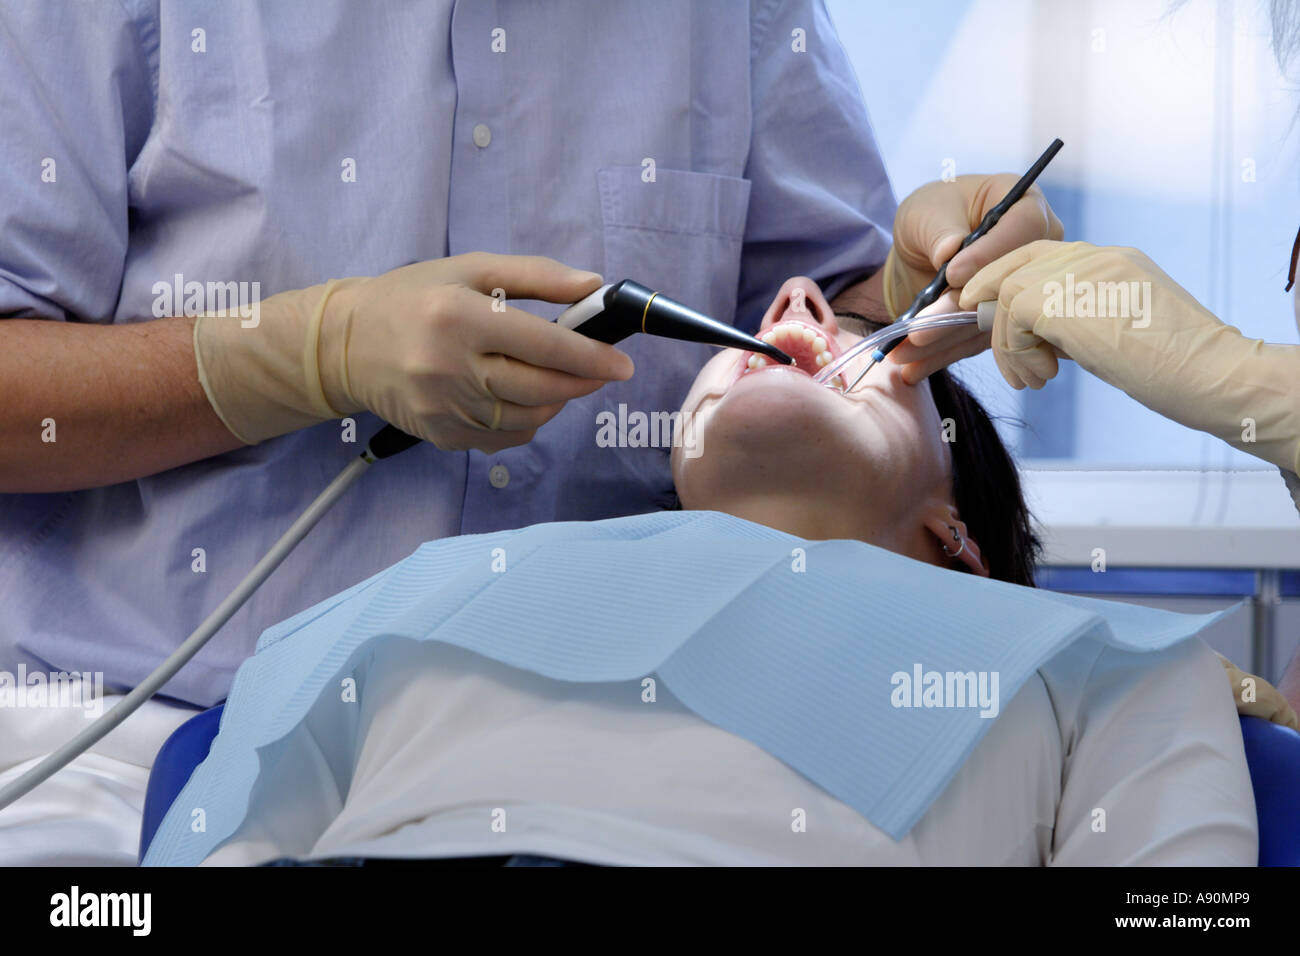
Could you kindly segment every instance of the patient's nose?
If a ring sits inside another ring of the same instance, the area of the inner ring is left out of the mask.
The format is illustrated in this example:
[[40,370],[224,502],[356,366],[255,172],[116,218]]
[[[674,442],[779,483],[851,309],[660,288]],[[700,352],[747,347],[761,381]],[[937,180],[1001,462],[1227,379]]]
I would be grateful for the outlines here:
[[816,282],[807,276],[797,276],[789,279],[782,285],[765,314],[759,330],[760,335],[777,322],[787,319],[797,319],[815,324],[825,328],[829,336],[838,335],[839,327],[832,310]]

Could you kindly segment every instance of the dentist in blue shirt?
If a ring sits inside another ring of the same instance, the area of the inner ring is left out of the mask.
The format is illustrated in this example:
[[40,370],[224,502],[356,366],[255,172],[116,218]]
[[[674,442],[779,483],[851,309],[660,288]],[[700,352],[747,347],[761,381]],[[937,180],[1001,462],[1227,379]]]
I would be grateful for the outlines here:
[[[671,506],[669,448],[601,449],[594,439],[602,410],[675,411],[710,347],[637,336],[613,348],[542,322],[604,281],[632,278],[720,319],[752,331],[779,283],[795,273],[813,277],[838,307],[884,318],[882,266],[895,245],[890,298],[899,302],[945,258],[1016,177],[961,177],[900,220],[859,89],[821,0],[727,0],[548,4],[397,0],[386,3],[12,0],[0,10],[0,523],[0,666],[102,673],[109,688],[137,684],[224,596],[385,419],[427,440],[372,472],[323,521],[204,650],[166,686],[166,695],[200,708],[219,702],[263,629],[403,558],[425,540],[557,520],[597,519]],[[948,272],[955,285],[1022,242],[1060,237],[1060,225],[1036,190]]]

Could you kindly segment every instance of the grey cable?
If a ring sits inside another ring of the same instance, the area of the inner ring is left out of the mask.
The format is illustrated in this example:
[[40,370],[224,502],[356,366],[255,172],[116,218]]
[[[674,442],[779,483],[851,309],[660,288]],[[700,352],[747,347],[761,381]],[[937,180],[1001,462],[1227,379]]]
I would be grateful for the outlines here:
[[228,596],[162,664],[121,701],[82,732],[14,781],[0,789],[0,810],[46,780],[113,730],[175,675],[238,610],[360,475],[375,459],[367,455],[352,460],[312,502]]

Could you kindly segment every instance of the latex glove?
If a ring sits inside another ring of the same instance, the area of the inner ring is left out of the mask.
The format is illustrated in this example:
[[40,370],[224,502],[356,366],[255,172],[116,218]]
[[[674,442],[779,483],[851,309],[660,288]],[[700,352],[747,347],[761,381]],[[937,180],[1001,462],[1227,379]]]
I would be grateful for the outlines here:
[[[961,290],[959,307],[972,310],[982,301],[998,299],[991,341],[998,367],[1011,386],[1039,388],[1058,371],[1058,357],[1068,357],[1165,417],[1216,436],[1242,450],[1293,472],[1300,463],[1300,346],[1275,345],[1248,338],[1215,317],[1139,250],[1040,240],[1015,250],[983,268]],[[1113,316],[1109,296],[1103,283],[1129,283],[1130,305],[1127,316]],[[902,345],[890,356],[897,361],[917,361],[922,349]],[[1080,298],[1085,282],[1094,293],[1091,307]],[[1073,299],[1075,315],[1061,315],[1068,297]]]
[[[883,298],[890,316],[896,318],[933,279],[940,266],[956,253],[961,243],[1021,177],[1015,174],[960,176],[951,181],[937,181],[922,186],[903,200],[896,213],[892,246],[883,270]],[[954,258],[945,275],[951,288],[961,288],[978,270],[1005,253],[1033,240],[1063,238],[1063,228],[1038,187],[1033,185],[1022,199],[1013,205],[990,232]],[[957,336],[969,337],[969,330],[961,329]]]
[[[1227,658],[1216,652],[1227,674],[1239,715],[1258,717],[1300,731],[1300,723],[1294,710],[1277,689],[1267,682],[1238,668]],[[1252,685],[1246,681],[1253,682],[1253,700],[1248,701],[1244,699]]]
[[200,380],[215,411],[233,434],[249,445],[309,425],[368,410],[404,431],[446,449],[475,448],[489,452],[526,442],[570,400],[632,375],[632,361],[621,351],[504,304],[490,293],[499,288],[509,297],[570,303],[597,289],[602,279],[594,273],[577,271],[548,258],[474,253],[405,266],[376,277],[349,278],[278,294],[261,302],[257,325],[247,328],[239,315],[204,314],[194,325],[194,347]]

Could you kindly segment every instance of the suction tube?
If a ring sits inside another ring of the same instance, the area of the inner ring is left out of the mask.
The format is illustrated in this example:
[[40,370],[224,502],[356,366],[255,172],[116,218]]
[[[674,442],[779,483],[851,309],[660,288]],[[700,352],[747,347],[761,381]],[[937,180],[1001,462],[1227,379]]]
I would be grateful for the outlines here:
[[598,340],[611,344],[638,332],[674,339],[744,349],[762,354],[781,364],[794,364],[794,360],[784,352],[763,341],[687,307],[630,279],[603,287],[572,306],[559,316],[556,323]]

